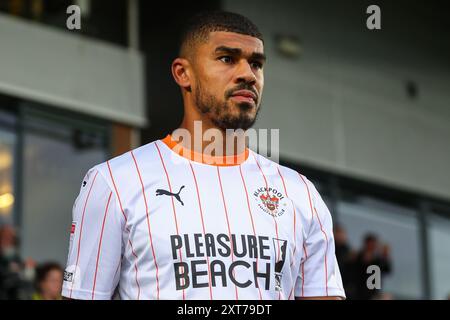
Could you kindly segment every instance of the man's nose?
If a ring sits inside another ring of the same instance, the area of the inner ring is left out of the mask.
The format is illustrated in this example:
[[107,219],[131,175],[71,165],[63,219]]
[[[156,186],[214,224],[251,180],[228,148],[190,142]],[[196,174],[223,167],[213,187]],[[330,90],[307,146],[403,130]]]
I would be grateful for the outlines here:
[[253,71],[250,64],[246,61],[242,61],[239,65],[237,70],[236,77],[236,82],[241,83],[239,82],[244,82],[252,84],[252,85],[255,84],[257,79],[254,72]]

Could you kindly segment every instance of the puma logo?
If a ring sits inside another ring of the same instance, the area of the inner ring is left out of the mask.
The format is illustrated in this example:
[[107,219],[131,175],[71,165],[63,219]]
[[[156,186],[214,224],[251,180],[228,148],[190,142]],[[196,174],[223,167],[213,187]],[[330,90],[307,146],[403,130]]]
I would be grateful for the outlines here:
[[185,188],[184,184],[176,194],[163,189],[157,189],[156,192],[156,196],[165,195],[170,196],[174,196],[184,207],[184,204],[180,197],[180,193],[183,188]]

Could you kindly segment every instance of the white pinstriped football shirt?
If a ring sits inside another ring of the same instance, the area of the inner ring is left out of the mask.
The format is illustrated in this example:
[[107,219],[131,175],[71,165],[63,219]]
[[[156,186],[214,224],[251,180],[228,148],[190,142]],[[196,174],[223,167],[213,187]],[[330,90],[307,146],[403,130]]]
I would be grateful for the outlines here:
[[116,292],[123,299],[291,299],[310,296],[345,296],[335,255],[331,216],[324,202],[311,182],[300,174],[248,150],[243,162],[232,165],[212,165],[189,160],[173,150],[175,144],[168,135],[165,139],[150,143],[92,168],[85,177],[73,208],[73,218],[67,266],[64,275],[63,296],[75,299],[111,299]]

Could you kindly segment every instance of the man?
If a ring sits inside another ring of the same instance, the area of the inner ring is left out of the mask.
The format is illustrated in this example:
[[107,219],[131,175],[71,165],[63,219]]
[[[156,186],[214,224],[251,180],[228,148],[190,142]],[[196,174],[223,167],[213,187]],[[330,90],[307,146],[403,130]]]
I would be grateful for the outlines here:
[[23,259],[21,258],[18,252],[18,245],[19,239],[15,229],[12,225],[6,224],[0,226],[0,300],[15,300],[28,299],[31,293],[35,262],[31,258]]
[[362,249],[358,253],[354,262],[354,266],[355,288],[356,290],[355,295],[355,299],[362,300],[366,300],[384,298],[383,293],[380,293],[379,290],[373,290],[369,289],[366,283],[367,281],[367,273],[368,267],[374,265],[379,267],[381,272],[381,276],[391,273],[392,267],[390,253],[390,249],[389,245],[383,244],[378,240],[378,236],[369,232],[364,237]]
[[343,226],[338,224],[334,226],[335,253],[340,270],[342,278],[343,283],[345,288],[347,299],[352,299],[355,295],[355,285],[356,287],[355,278],[355,269],[354,271],[355,263],[356,253],[350,246],[348,242],[347,232]]
[[[209,144],[194,137],[195,122],[200,121],[204,130],[213,129],[225,135],[227,129],[249,129],[254,122],[259,109],[263,87],[263,67],[265,60],[262,36],[255,25],[243,16],[226,12],[198,14],[189,23],[182,38],[179,57],[172,63],[172,73],[182,92],[185,114],[180,129],[162,140],[158,140],[92,168],[86,175],[73,209],[73,220],[68,262],[64,277],[63,296],[75,299],[110,299],[116,291],[121,299],[279,299],[312,298],[337,299],[345,297],[335,256],[330,213],[312,183],[299,173],[270,161],[239,144],[230,149],[223,145],[208,153]],[[175,138],[179,132],[189,133],[178,143]]]
[[47,262],[40,265],[36,268],[35,284],[36,290],[32,297],[33,300],[61,300],[61,290],[63,275],[63,270],[61,266],[57,263],[53,262]]

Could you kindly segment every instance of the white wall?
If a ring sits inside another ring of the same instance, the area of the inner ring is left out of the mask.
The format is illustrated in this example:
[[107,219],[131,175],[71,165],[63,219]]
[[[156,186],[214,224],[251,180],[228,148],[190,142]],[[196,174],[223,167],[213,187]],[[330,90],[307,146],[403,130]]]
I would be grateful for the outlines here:
[[[382,31],[369,31],[365,26],[366,13],[360,1],[247,1],[225,0],[225,9],[246,15],[259,26],[265,37],[265,48],[268,58],[265,73],[265,87],[262,109],[256,126],[267,128],[280,128],[281,157],[286,159],[359,178],[450,199],[450,76],[449,45],[432,25],[421,16],[416,17],[403,14],[395,18],[391,7],[382,7]],[[289,60],[279,55],[275,50],[274,37],[276,33],[298,35],[302,40],[305,51],[299,60]],[[411,100],[406,94],[404,82],[410,78],[419,85],[419,99]],[[402,14],[398,9],[394,14]]]
[[9,16],[0,13],[0,92],[92,115],[119,122],[142,127],[146,123],[144,93],[144,59],[139,52],[116,46],[67,31],[58,30],[50,27]]

